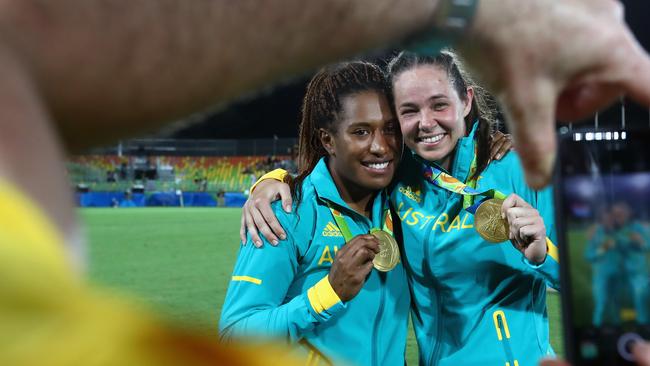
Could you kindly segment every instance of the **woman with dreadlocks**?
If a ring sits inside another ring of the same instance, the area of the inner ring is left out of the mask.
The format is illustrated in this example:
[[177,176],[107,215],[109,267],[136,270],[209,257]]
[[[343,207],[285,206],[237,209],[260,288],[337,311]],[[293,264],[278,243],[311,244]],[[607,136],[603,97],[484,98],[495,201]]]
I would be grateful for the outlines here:
[[385,189],[391,181],[401,154],[402,143],[397,122],[387,96],[388,86],[381,69],[375,65],[363,62],[350,62],[323,69],[312,78],[303,101],[299,151],[300,173],[290,183],[294,196],[294,206],[289,214],[277,202],[272,209],[289,234],[278,246],[264,245],[261,250],[250,244],[241,247],[221,315],[220,328],[222,338],[281,337],[297,343],[309,351],[311,360],[359,365],[404,365],[408,311],[410,303],[405,271],[400,262],[396,242],[391,263],[373,261],[381,256],[378,237],[392,236],[392,222]]

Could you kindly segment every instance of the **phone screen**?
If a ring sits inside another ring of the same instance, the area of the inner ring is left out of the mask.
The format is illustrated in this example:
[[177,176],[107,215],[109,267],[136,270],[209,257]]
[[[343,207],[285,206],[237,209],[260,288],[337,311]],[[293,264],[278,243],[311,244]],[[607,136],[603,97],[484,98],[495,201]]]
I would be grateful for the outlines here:
[[650,256],[650,131],[580,131],[572,130],[560,134],[559,178],[556,185],[558,199],[562,277],[563,307],[567,356],[577,365],[633,365],[630,349],[631,343],[641,338],[650,340]]

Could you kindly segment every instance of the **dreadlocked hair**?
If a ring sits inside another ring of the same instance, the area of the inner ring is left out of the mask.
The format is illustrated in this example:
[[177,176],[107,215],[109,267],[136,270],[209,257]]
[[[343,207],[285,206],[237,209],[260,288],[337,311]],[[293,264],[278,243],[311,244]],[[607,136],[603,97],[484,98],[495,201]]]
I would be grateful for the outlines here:
[[336,134],[342,111],[342,103],[344,98],[353,94],[366,91],[376,91],[389,97],[389,86],[384,73],[378,65],[361,61],[352,61],[340,63],[325,67],[319,70],[309,83],[302,104],[302,117],[299,132],[298,163],[299,167],[297,176],[288,181],[295,202],[299,206],[302,196],[302,181],[310,174],[321,158],[328,155],[321,143],[319,129],[327,129],[331,134]]
[[465,118],[465,124],[467,133],[472,130],[475,120],[479,124],[476,138],[477,144],[477,169],[469,179],[476,179],[489,163],[491,138],[496,126],[496,103],[493,97],[481,86],[476,82],[466,70],[460,58],[451,50],[445,50],[434,56],[424,56],[405,51],[400,53],[391,60],[388,65],[389,78],[392,86],[401,73],[422,65],[432,65],[440,68],[445,71],[451,84],[463,101],[467,101],[467,87],[473,88],[474,92],[470,113]]

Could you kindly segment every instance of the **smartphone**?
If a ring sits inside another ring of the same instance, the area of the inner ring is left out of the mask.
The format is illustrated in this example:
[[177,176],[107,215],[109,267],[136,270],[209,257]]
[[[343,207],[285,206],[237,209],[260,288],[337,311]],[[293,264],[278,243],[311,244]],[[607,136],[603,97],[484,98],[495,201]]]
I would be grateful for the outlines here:
[[575,365],[635,365],[630,346],[636,341],[650,338],[650,130],[580,130],[563,128],[559,134],[559,152],[555,183],[556,205],[559,237],[563,319],[566,357]]

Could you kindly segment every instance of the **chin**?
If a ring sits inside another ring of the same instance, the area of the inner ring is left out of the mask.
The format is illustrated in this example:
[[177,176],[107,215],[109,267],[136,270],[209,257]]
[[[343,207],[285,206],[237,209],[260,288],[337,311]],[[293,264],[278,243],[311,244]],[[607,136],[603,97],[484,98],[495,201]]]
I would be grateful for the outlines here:
[[437,150],[416,149],[415,151],[417,155],[421,157],[421,158],[431,162],[438,161],[444,158],[447,155]]
[[387,187],[390,183],[392,179],[386,178],[369,178],[364,180],[363,185],[366,188],[370,190],[376,191],[381,190]]

